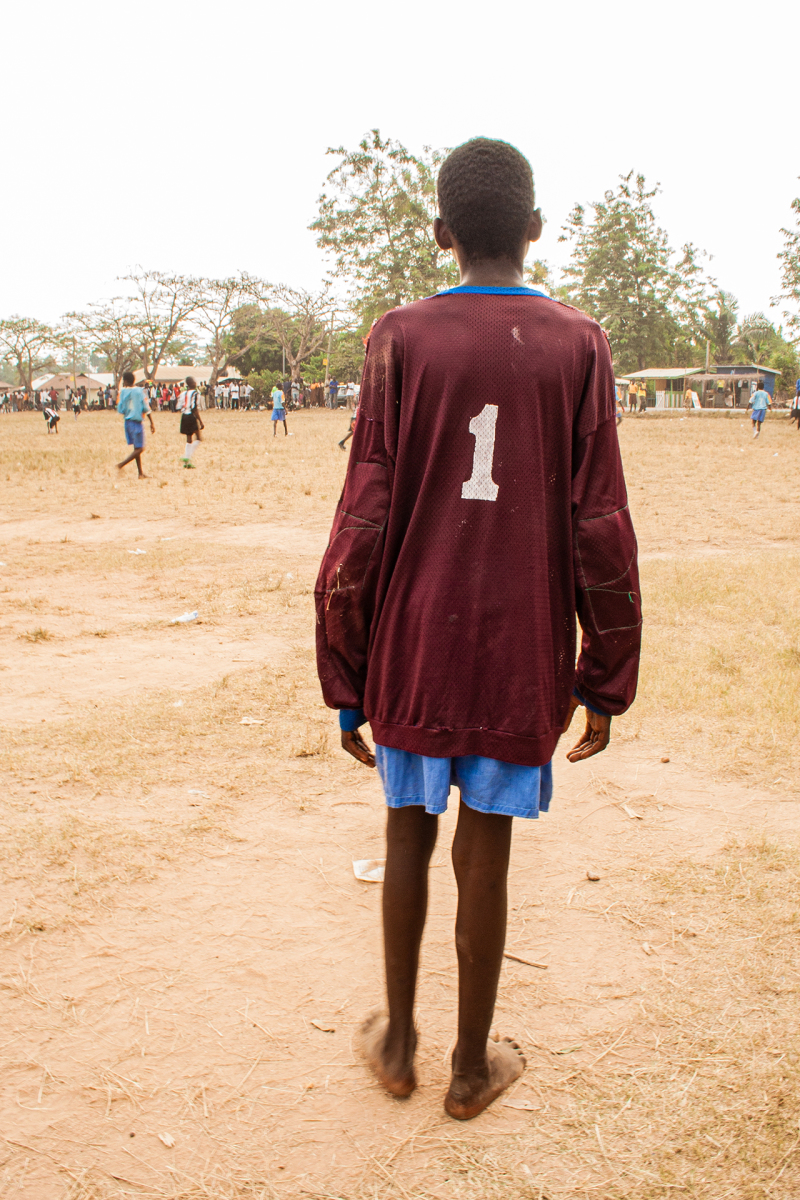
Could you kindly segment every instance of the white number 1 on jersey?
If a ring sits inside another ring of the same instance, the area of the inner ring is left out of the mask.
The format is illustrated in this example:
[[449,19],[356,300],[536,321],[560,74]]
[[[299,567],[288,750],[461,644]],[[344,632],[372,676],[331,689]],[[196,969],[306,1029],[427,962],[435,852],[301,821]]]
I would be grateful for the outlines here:
[[475,444],[471,477],[462,484],[462,498],[495,501],[499,490],[498,485],[492,480],[492,473],[495,438],[495,429],[498,411],[498,405],[487,404],[480,413],[471,419],[468,431],[475,436]]

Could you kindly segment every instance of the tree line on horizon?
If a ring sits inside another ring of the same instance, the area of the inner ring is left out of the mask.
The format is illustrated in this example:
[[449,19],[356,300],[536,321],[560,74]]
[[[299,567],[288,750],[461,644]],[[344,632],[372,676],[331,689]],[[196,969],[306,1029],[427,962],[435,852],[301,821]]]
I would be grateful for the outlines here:
[[[451,254],[438,249],[431,224],[436,213],[436,177],[446,152],[425,148],[419,156],[373,129],[353,151],[340,146],[327,152],[338,160],[324,183],[311,231],[329,260],[330,274],[318,292],[273,284],[244,272],[226,279],[210,279],[139,268],[123,278],[125,295],[65,315],[56,327],[29,317],[0,318],[0,359],[4,380],[30,390],[33,378],[51,369],[111,372],[117,381],[125,370],[140,368],[150,377],[161,364],[211,365],[211,384],[232,370],[245,376],[262,392],[283,377],[316,381],[328,371],[341,379],[359,377],[364,340],[374,319],[394,307],[429,295],[457,282],[457,269]],[[737,300],[707,272],[704,255],[690,242],[675,251],[654,213],[653,202],[659,190],[632,170],[599,200],[572,208],[558,239],[570,245],[570,260],[559,274],[540,258],[526,267],[526,280],[599,320],[608,335],[618,375],[647,367],[685,367],[729,363],[735,358],[780,370],[782,389],[793,389],[800,370],[800,196],[790,203],[795,227],[781,229],[784,245],[778,256],[782,291],[770,303],[782,307],[785,325],[775,325],[764,312],[740,315]]]

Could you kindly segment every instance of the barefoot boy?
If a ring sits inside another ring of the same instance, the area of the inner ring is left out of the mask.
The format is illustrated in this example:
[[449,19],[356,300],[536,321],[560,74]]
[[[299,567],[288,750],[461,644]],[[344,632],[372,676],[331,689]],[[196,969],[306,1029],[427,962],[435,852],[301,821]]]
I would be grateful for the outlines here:
[[151,433],[155,432],[151,411],[143,388],[134,386],[135,379],[132,372],[128,371],[123,374],[117,409],[124,418],[125,435],[127,444],[132,448],[132,452],[121,462],[117,464],[119,471],[135,459],[140,479],[146,478],[142,468],[141,457],[144,451],[143,416],[147,415],[149,421]]
[[[611,715],[625,712],[635,695],[641,624],[635,538],[628,510],[616,430],[614,377],[608,343],[600,326],[583,314],[523,285],[523,256],[542,231],[529,162],[504,142],[476,139],[452,151],[440,170],[435,240],[457,257],[462,286],[385,314],[373,327],[366,356],[360,409],[346,481],[317,585],[318,668],[325,701],[340,712],[343,747],[361,762],[379,769],[389,808],[383,910],[388,1017],[373,1017],[362,1029],[362,1048],[381,1082],[393,1095],[408,1095],[416,1085],[413,1011],[420,944],[426,915],[428,866],[451,784],[461,792],[452,856],[458,888],[456,941],[459,969],[458,1033],[445,1109],[455,1119],[475,1117],[520,1075],[526,1063],[515,1041],[489,1041],[506,931],[506,882],[513,816],[536,818],[551,802],[551,757],[577,706],[586,706],[586,729],[567,756],[573,763],[602,751],[609,742]],[[357,730],[368,718],[376,744],[374,758]],[[575,666],[576,611],[582,628],[581,653]]]

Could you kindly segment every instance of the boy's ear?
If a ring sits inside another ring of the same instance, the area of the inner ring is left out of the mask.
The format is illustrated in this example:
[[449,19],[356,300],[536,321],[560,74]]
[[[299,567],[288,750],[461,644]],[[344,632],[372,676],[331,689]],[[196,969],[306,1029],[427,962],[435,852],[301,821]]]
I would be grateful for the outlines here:
[[528,238],[529,242],[535,242],[540,239],[543,229],[543,219],[540,208],[537,208],[532,215],[530,221],[528,231]]
[[434,238],[439,248],[443,250],[452,250],[454,245],[452,235],[449,228],[441,217],[435,217],[433,225]]

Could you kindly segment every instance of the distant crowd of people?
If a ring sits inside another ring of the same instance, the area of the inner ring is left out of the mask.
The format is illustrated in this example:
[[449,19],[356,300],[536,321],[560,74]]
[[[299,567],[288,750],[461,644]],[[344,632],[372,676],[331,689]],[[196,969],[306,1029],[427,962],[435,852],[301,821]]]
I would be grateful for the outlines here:
[[[26,389],[19,389],[3,393],[0,397],[0,412],[43,411],[47,408],[57,411],[62,410],[62,399],[60,394],[55,388],[31,391]],[[116,407],[116,394],[109,384],[104,388],[100,388],[91,400],[84,385],[73,389],[70,385],[64,390],[63,407],[66,411],[84,411],[91,407],[112,409]]]
[[[302,408],[341,407],[352,408],[356,406],[360,386],[352,382],[345,384],[331,378],[327,384],[320,382],[307,382],[302,379],[296,380],[286,378],[274,385],[271,394],[271,401],[274,409],[279,395],[282,400],[280,407],[286,411],[294,411]],[[249,409],[254,406],[261,407],[261,402],[256,397],[254,390],[248,383],[232,381],[217,384],[214,393],[215,407],[229,409]]]
[[[68,386],[62,393],[54,389],[33,391],[18,389],[0,394],[0,412],[45,411],[59,412],[63,410],[77,414],[91,408],[116,409],[117,393],[109,384],[89,395],[85,386],[74,388]],[[306,408],[356,408],[360,386],[353,382],[341,383],[332,377],[327,383],[285,379],[272,388],[271,400],[274,406],[276,388],[283,396],[283,409],[290,411]],[[198,407],[202,409],[215,408],[229,410],[248,411],[264,407],[267,400],[246,380],[225,380],[210,388],[208,384],[200,384],[197,389]],[[141,384],[150,408],[154,411],[179,411],[179,400],[183,387],[182,383],[156,383],[151,381]]]

